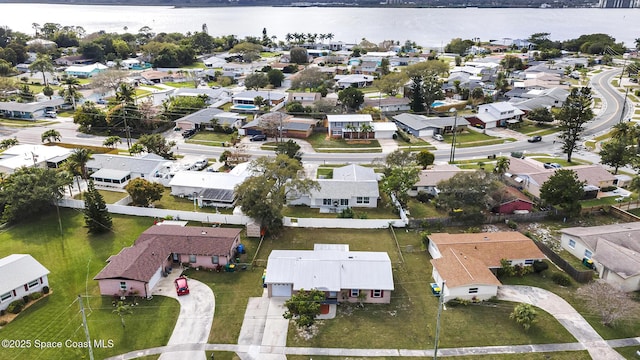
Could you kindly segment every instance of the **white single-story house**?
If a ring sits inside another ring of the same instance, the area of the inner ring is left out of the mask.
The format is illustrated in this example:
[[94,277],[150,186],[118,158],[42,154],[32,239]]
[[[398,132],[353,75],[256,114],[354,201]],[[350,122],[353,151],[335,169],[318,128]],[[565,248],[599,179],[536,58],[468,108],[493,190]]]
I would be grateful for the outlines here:
[[22,300],[23,297],[36,292],[42,292],[44,287],[49,287],[48,278],[49,270],[47,269],[30,255],[26,254],[13,254],[0,259],[0,310],[6,310],[10,303],[17,300]]
[[123,248],[118,254],[108,257],[106,266],[93,278],[99,282],[100,294],[108,296],[130,296],[134,295],[148,297],[161,277],[174,268],[179,268],[183,264],[193,267],[216,269],[233,261],[237,253],[237,248],[240,243],[240,235],[241,229],[181,226],[175,225],[154,225],[143,232],[132,246]]
[[27,41],[26,44],[29,47],[37,46],[35,47],[41,47],[45,49],[54,49],[58,48],[56,42],[49,40],[38,38]]
[[373,98],[365,97],[364,103],[364,107],[371,107],[376,108],[383,112],[393,112],[410,111],[410,99],[403,97],[388,97],[380,99],[381,98]]
[[173,97],[190,97],[207,96],[207,104],[212,104],[221,101],[228,101],[231,97],[231,93],[227,89],[221,88],[217,89],[213,89],[205,87],[201,87],[199,88],[176,88],[173,92]]
[[250,174],[249,167],[249,163],[240,163],[228,173],[220,172],[198,171],[183,171],[177,172],[169,182],[171,189],[171,194],[175,196],[186,197],[193,200],[194,196],[199,207],[233,207],[236,199],[235,191],[235,187],[245,181]]
[[467,300],[487,300],[497,295],[497,288],[501,284],[495,276],[495,272],[501,267],[501,259],[507,259],[514,266],[531,266],[534,261],[545,259],[544,255],[531,239],[518,232],[471,233],[459,234],[437,233],[428,235],[428,251],[432,258],[431,262],[433,266],[432,275],[435,282],[440,285],[446,282],[441,294],[445,302],[457,298]]
[[348,245],[325,244],[314,244],[314,250],[273,250],[269,256],[264,282],[267,288],[269,297],[288,297],[301,290],[309,290],[313,289],[325,291],[326,303],[350,302],[383,303],[391,303],[391,293],[394,289],[393,275],[390,258],[386,252],[349,251]]
[[99,73],[108,69],[107,66],[99,63],[95,63],[90,65],[76,65],[70,66],[65,69],[65,73],[69,76],[73,76],[83,78],[87,78],[92,77]]
[[227,63],[227,61],[223,58],[216,56],[212,56],[202,61],[207,68],[220,68],[224,67]]
[[304,195],[289,201],[289,205],[306,205],[312,208],[319,208],[321,212],[339,212],[347,208],[376,208],[380,197],[378,183],[378,177],[372,168],[363,167],[359,165],[353,164],[346,166],[334,169],[332,179],[318,179],[319,189],[312,189],[309,195]]
[[29,120],[34,120],[44,117],[47,111],[54,111],[62,106],[66,102],[61,98],[57,98],[39,102],[21,103],[12,101],[0,102],[0,117],[12,119]]
[[172,166],[173,162],[154,154],[148,154],[138,157],[127,156],[123,155],[101,154],[93,154],[91,159],[86,163],[87,170],[90,174],[90,178],[94,181],[96,186],[122,188],[132,179],[140,177],[150,181],[163,182],[164,175],[168,173]]
[[625,223],[590,227],[573,227],[560,230],[561,234],[561,244],[562,248],[581,260],[587,259],[592,260],[601,279],[616,287],[628,292],[640,290],[640,222]]
[[244,115],[232,112],[226,112],[220,109],[209,107],[183,117],[175,121],[176,126],[184,130],[197,129],[208,129],[213,128],[215,122],[216,123],[222,126],[226,126],[234,128],[241,128],[247,117]]
[[73,150],[57,146],[34,145],[24,144],[19,144],[9,148],[0,154],[0,173],[10,174],[19,168],[24,167],[37,167],[58,168],[71,154]]
[[393,116],[393,120],[399,128],[417,137],[427,137],[432,136],[435,134],[443,134],[448,132],[452,132],[453,128],[462,129],[466,128],[470,123],[462,116],[454,117],[428,117],[421,115],[407,113],[403,113],[395,116]]
[[372,75],[354,74],[349,75],[335,75],[334,79],[340,89],[344,89],[350,87],[362,88],[373,84],[374,76]]
[[498,127],[504,127],[510,124],[521,122],[521,117],[524,113],[524,112],[508,102],[494,102],[496,103],[483,104],[478,107],[477,115],[465,118],[473,125],[476,126],[480,126],[487,129]]

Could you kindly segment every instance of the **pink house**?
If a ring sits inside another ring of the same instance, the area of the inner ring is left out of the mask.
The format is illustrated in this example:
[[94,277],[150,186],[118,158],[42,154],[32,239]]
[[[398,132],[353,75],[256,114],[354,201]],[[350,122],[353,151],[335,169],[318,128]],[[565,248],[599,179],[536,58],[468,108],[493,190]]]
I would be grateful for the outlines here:
[[164,274],[171,268],[179,266],[183,263],[188,263],[191,267],[214,268],[225,265],[233,259],[240,241],[240,230],[236,229],[201,227],[186,227],[175,225],[154,225],[141,234],[132,246],[124,248],[116,255],[107,258],[108,263],[93,279],[98,280],[101,294],[113,296],[137,295],[146,297],[150,295],[153,288]]
[[348,245],[330,244],[315,244],[314,250],[273,250],[269,256],[264,281],[267,288],[269,297],[288,297],[302,289],[307,290],[313,289],[325,291],[326,303],[350,302],[383,303],[391,303],[391,293],[394,289],[393,276],[390,258],[386,252],[349,251]]

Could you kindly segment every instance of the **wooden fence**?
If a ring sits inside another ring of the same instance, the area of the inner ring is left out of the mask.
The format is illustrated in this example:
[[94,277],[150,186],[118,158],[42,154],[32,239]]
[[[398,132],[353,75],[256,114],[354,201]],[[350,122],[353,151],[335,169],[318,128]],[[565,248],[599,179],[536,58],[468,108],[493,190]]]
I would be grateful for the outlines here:
[[545,244],[539,241],[533,241],[543,253],[554,263],[563,270],[569,275],[576,281],[580,283],[585,283],[589,282],[593,279],[594,275],[594,271],[591,270],[583,271],[575,269],[574,267],[561,257]]

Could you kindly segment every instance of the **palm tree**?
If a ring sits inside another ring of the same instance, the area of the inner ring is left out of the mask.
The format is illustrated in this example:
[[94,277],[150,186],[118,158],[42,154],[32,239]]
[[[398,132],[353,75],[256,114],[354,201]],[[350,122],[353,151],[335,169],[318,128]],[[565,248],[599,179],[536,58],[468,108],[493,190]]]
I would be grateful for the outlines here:
[[634,40],[635,44],[637,50],[640,50],[640,38],[637,38]]
[[103,145],[104,146],[112,148],[114,148],[119,144],[123,142],[119,136],[109,136],[104,140]]
[[48,141],[46,142],[50,143],[53,141],[59,141],[61,140],[61,136],[59,132],[54,129],[50,129],[41,134],[41,141],[43,142]]
[[47,72],[51,72],[56,71],[50,57],[48,54],[38,54],[36,60],[29,65],[29,69],[33,72],[42,72],[43,80],[43,85],[47,86],[47,80],[45,74]]
[[76,77],[68,76],[63,77],[63,82],[64,88],[60,91],[60,95],[64,97],[65,101],[72,103],[74,111],[76,108],[76,103],[81,97],[82,99],[82,94],[78,90],[80,82]]
[[77,148],[72,151],[67,160],[78,167],[80,171],[79,172],[83,179],[86,181],[88,177],[86,166],[87,162],[92,159],[92,155],[91,151],[85,148]]
[[348,129],[349,137],[351,140],[353,137],[353,132],[357,131],[356,130],[356,126],[354,126],[351,122],[344,127],[347,131]]
[[135,99],[135,89],[130,85],[126,83],[120,83],[116,92],[116,98],[119,102],[127,104],[131,104],[134,103]]
[[293,35],[291,33],[287,33],[285,36],[285,41],[286,39],[287,43],[290,43],[293,38]]
[[368,139],[370,134],[373,130],[373,126],[372,126],[368,124],[364,124],[360,126],[360,131],[365,134],[365,138]]
[[330,41],[334,38],[334,34],[332,33],[328,33],[327,35],[326,33],[326,38]]
[[501,157],[497,159],[496,166],[494,170],[495,173],[499,175],[504,175],[502,174],[506,173],[510,166],[510,161],[508,157]]

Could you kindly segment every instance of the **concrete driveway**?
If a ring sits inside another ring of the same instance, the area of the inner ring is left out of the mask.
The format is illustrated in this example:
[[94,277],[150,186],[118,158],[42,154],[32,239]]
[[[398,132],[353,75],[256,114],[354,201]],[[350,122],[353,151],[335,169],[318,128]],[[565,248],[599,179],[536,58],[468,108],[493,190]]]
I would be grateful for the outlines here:
[[172,334],[167,345],[196,344],[203,350],[197,350],[166,352],[160,356],[160,360],[181,360],[185,359],[196,360],[206,360],[206,356],[203,345],[207,344],[209,335],[211,330],[215,307],[215,298],[213,292],[210,287],[198,281],[192,279],[188,279],[190,294],[178,297],[175,290],[173,282],[179,275],[180,270],[174,270],[169,276],[161,279],[152,292],[154,296],[159,295],[171,297],[177,299],[180,304],[180,313]]
[[572,306],[563,299],[555,294],[546,290],[539,288],[527,286],[515,286],[503,285],[498,288],[498,299],[508,301],[527,303],[538,307],[546,311],[556,318],[585,348],[593,359],[624,360],[622,356],[610,347],[610,346]]
[[261,298],[250,298],[247,307],[238,342],[239,345],[249,345],[248,352],[237,352],[238,356],[243,360],[286,360],[284,353],[286,347],[286,343],[289,321],[282,316],[285,311],[284,303],[286,298],[268,298],[267,293],[265,289]]

